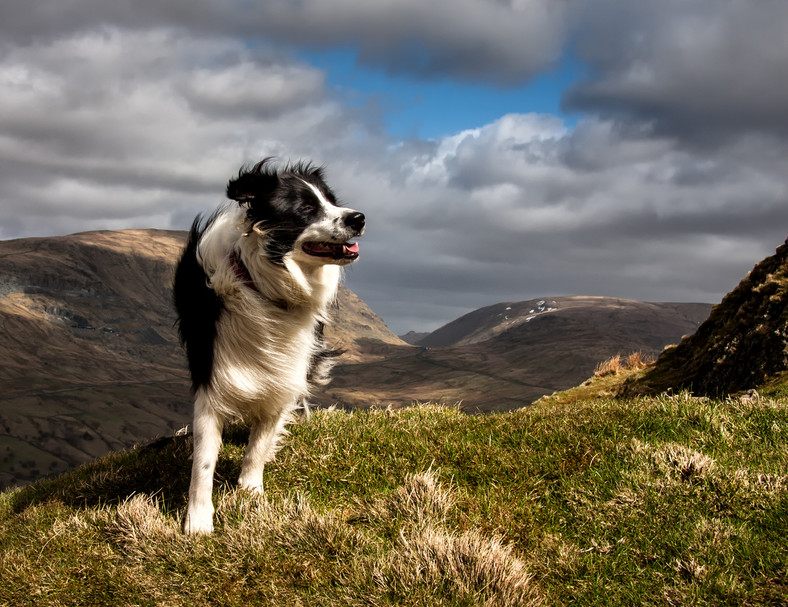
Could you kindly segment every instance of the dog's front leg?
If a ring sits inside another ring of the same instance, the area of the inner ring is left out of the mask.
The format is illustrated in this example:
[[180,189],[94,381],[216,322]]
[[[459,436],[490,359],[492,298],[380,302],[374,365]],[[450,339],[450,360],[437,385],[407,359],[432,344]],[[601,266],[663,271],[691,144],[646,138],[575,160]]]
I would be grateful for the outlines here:
[[241,473],[239,477],[239,486],[244,489],[259,493],[263,493],[263,473],[265,463],[272,460],[276,450],[276,444],[285,424],[284,417],[273,420],[267,419],[256,422],[252,427],[246,452],[243,460]]
[[207,397],[202,391],[198,391],[195,402],[193,426],[193,453],[192,474],[189,492],[189,501],[183,525],[184,534],[210,534],[213,530],[213,516],[214,510],[212,500],[213,476],[222,441],[221,436],[223,420],[214,410]]

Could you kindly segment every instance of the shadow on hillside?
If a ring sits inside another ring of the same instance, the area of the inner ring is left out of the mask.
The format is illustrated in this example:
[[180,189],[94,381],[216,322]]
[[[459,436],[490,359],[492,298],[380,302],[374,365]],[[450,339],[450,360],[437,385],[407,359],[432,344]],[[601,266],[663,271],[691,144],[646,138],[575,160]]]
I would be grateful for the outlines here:
[[[47,502],[59,502],[71,507],[89,507],[118,504],[135,495],[142,494],[157,498],[166,510],[175,511],[186,506],[191,470],[192,435],[161,438],[146,444],[136,446],[129,450],[105,456],[53,479],[45,479],[19,489],[10,498],[11,507],[16,512],[20,512],[30,506]],[[215,473],[215,486],[234,483],[240,472],[240,458],[227,454],[244,447],[248,439],[249,428],[241,424],[228,424],[223,434],[223,442],[230,449],[222,449]]]

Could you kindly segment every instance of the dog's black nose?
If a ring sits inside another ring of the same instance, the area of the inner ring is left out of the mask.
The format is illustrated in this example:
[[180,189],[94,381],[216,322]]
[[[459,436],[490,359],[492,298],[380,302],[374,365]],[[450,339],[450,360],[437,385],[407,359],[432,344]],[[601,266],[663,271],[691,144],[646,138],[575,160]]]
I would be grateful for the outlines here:
[[356,232],[359,233],[364,229],[365,225],[365,214],[358,212],[354,212],[344,217],[344,224]]

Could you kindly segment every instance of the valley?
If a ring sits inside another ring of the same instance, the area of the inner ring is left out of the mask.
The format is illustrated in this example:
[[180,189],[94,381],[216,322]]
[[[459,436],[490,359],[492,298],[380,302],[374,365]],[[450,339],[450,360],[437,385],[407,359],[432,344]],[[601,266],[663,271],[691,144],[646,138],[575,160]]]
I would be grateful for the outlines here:
[[[123,230],[0,242],[0,467],[0,488],[64,471],[110,451],[173,433],[190,422],[191,400],[184,356],[178,343],[170,291],[173,266],[186,237],[184,232],[152,230]],[[345,408],[398,407],[426,401],[457,404],[470,413],[509,410],[526,406],[541,396],[571,386],[588,377],[597,363],[616,353],[640,352],[652,356],[694,330],[712,308],[707,304],[646,303],[605,297],[558,297],[496,304],[476,310],[409,344],[392,333],[381,319],[353,291],[340,289],[334,323],[325,333],[330,343],[345,350],[334,373],[334,382],[313,398],[314,405]]]

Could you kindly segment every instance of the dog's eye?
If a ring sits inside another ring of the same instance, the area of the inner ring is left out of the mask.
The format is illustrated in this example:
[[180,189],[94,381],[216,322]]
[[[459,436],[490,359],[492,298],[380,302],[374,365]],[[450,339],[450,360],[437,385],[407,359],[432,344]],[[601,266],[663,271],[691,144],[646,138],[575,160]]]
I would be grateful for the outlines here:
[[308,204],[303,204],[301,207],[302,212],[309,214],[313,213],[316,209],[315,205],[310,204],[306,203]]

